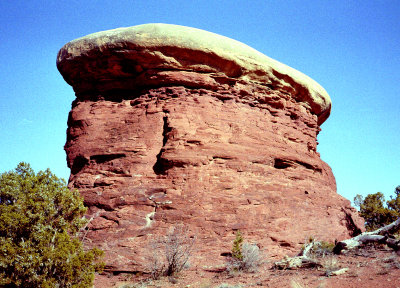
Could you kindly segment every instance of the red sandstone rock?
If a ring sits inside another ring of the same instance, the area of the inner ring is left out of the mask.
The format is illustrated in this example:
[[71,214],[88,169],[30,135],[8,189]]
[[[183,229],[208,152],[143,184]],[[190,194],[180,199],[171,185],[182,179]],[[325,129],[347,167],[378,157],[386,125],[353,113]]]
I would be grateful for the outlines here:
[[329,166],[321,160],[317,148],[317,135],[324,120],[330,115],[330,99],[326,92],[315,82],[299,72],[265,56],[243,44],[215,34],[186,27],[162,24],[150,24],[92,34],[66,44],[59,53],[57,65],[65,80],[74,87],[77,97],[72,106],[68,121],[67,141],[65,148],[71,173],[68,186],[79,189],[89,209],[89,216],[93,216],[87,236],[93,243],[106,251],[107,269],[117,271],[135,271],[144,269],[145,257],[149,241],[158,235],[164,235],[170,226],[177,223],[185,223],[197,238],[196,259],[209,258],[215,262],[223,261],[222,253],[230,251],[235,230],[240,229],[248,240],[256,242],[271,255],[294,251],[310,236],[329,241],[347,238],[358,229],[363,229],[363,221],[348,201],[336,193],[335,179]]

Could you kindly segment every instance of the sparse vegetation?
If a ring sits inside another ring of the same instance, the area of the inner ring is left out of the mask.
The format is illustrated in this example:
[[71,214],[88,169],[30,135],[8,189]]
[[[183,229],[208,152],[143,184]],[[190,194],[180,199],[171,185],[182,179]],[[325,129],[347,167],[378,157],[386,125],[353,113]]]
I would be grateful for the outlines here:
[[365,199],[360,195],[356,195],[354,198],[354,203],[360,210],[360,215],[365,219],[365,223],[367,231],[372,231],[382,227],[394,221],[400,217],[400,186],[397,186],[394,191],[395,197],[391,196],[389,200],[385,203],[385,199],[384,195],[380,191],[374,194],[370,194],[365,197]]
[[241,288],[244,286],[240,285],[234,285],[223,283],[218,286],[215,287],[217,288]]
[[393,255],[391,256],[386,258],[382,261],[388,269],[400,269],[400,259],[397,255]]
[[307,243],[303,245],[302,250],[304,251],[305,248],[308,244],[313,243],[313,244],[309,251],[309,256],[312,257],[323,257],[327,255],[333,254],[333,250],[335,246],[335,244],[330,242],[322,241],[317,241],[312,237],[310,237]]
[[118,288],[147,288],[148,286],[146,282],[138,282],[140,283],[136,283],[124,284]]
[[335,244],[323,241],[316,241],[313,237],[309,237],[308,241],[302,247],[300,252],[297,256],[291,257],[286,256],[280,261],[274,263],[274,268],[286,270],[287,269],[310,268],[319,268],[324,267],[323,259],[328,255],[332,255]]
[[20,163],[14,171],[6,172],[0,175],[0,287],[16,287],[72,287],[76,288],[91,287],[95,272],[101,271],[103,265],[97,261],[103,252],[98,249],[92,249],[86,252],[78,236],[80,230],[85,223],[83,216],[86,211],[78,191],[72,191],[67,188],[64,180],[58,178],[48,170],[34,173],[29,164]]
[[[187,227],[179,225],[171,228],[171,229],[165,237],[157,240],[151,244],[150,268],[150,272],[153,279],[157,279],[163,276],[172,276],[181,271],[188,266],[189,262],[188,262],[191,255],[195,239],[195,236],[190,236]],[[164,253],[160,253],[160,251],[164,251]]]
[[[28,164],[20,163],[14,171],[0,174],[0,286],[8,288],[21,287],[91,287],[95,273],[101,271],[103,264],[98,262],[102,252],[96,248],[86,252],[79,238],[79,232],[86,222],[82,215],[87,211],[78,192],[69,190],[63,180],[59,179],[48,170],[35,174]],[[168,281],[174,284],[178,279],[173,277],[188,266],[195,239],[184,225],[178,225],[171,228],[165,236],[151,244],[152,253],[149,268],[153,279],[158,279],[162,276],[168,277]],[[310,237],[299,255],[277,263],[282,264],[283,269],[291,269],[289,265],[294,264],[293,268],[316,267],[327,276],[339,275],[338,271],[347,269],[340,269],[337,258],[332,255],[336,244],[323,241],[318,241]],[[361,215],[366,218],[370,230],[374,227],[382,227],[386,222],[400,215],[400,185],[395,190],[396,197],[384,203],[383,193],[370,194],[364,199],[358,195],[354,201],[359,203]],[[259,247],[244,240],[242,233],[238,230],[232,245],[231,256],[226,267],[229,272],[257,272],[263,261]],[[394,253],[393,256],[380,260],[380,269],[377,274],[386,275],[393,269],[400,269],[399,258]],[[126,284],[122,287],[147,287],[150,281],[133,284]],[[382,234],[387,243],[391,230],[386,230]],[[239,285],[221,284],[215,287],[242,287]],[[297,282],[292,280],[291,287],[303,287]],[[379,233],[366,235],[377,237]],[[211,287],[212,283],[206,283],[207,287]]]
[[340,269],[340,267],[336,258],[337,257],[331,256],[327,257],[324,257],[321,262],[323,268],[326,276],[328,277],[332,275],[332,273]]
[[261,255],[259,247],[255,244],[251,244],[247,242],[244,242],[241,232],[237,231],[235,240],[233,241],[232,250],[232,256],[228,261],[227,269],[230,273],[239,271],[243,271],[252,273],[257,272],[259,267],[262,263]]
[[251,244],[247,242],[244,242],[242,246],[242,257],[243,255],[242,264],[242,270],[253,273],[258,271],[258,269],[262,262],[261,255],[259,247],[255,244]]

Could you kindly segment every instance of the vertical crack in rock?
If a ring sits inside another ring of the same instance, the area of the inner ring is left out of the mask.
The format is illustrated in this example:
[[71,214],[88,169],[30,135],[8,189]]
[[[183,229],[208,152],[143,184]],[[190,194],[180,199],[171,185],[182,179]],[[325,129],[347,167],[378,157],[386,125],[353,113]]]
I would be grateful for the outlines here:
[[172,127],[169,126],[169,124],[168,113],[166,112],[163,118],[163,130],[162,135],[163,139],[162,142],[162,146],[159,153],[158,153],[156,157],[157,161],[156,162],[153,166],[153,171],[158,175],[165,174],[166,170],[170,168],[167,160],[162,158],[162,155],[165,150],[165,146],[168,140],[168,134],[172,131]]

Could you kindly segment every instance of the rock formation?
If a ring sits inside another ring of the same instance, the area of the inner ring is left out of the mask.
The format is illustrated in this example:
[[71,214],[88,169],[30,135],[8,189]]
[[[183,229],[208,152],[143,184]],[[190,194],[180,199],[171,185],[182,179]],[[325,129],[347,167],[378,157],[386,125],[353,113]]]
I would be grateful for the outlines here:
[[138,271],[144,269],[146,250],[149,241],[160,235],[164,235],[170,226],[177,223],[184,223],[197,238],[196,259],[206,258],[216,262],[224,258],[219,255],[230,251],[235,231],[240,229],[247,240],[256,242],[272,256],[289,250],[298,251],[299,247],[310,235],[322,240],[346,239],[364,226],[350,202],[336,193],[335,179],[329,166],[321,160],[317,148],[317,137],[321,125],[330,115],[331,101],[325,90],[313,80],[292,68],[280,63],[237,41],[202,30],[168,24],[147,24],[96,33],[69,42],[58,53],[57,66],[63,77],[74,89],[76,97],[69,115],[66,149],[68,165],[71,169],[70,188],[78,188],[85,200],[91,220],[87,237],[93,243],[106,251],[107,269],[115,271]]

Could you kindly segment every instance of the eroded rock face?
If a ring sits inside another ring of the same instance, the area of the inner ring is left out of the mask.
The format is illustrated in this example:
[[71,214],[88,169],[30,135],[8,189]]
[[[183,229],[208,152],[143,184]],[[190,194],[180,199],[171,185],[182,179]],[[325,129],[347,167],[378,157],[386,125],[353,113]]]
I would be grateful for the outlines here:
[[74,87],[77,98],[73,103],[68,122],[67,141],[65,148],[71,173],[69,185],[80,190],[89,209],[89,216],[93,217],[87,237],[106,252],[107,269],[117,271],[134,271],[144,269],[146,250],[150,241],[159,235],[164,235],[170,226],[177,223],[185,223],[197,238],[196,259],[212,259],[223,262],[222,253],[230,251],[235,231],[239,228],[248,240],[256,242],[272,255],[296,250],[310,236],[331,241],[348,237],[363,227],[363,222],[347,200],[337,194],[335,180],[331,170],[320,158],[317,148],[317,136],[321,125],[329,115],[331,104],[329,96],[321,86],[303,74],[270,58],[239,42],[208,32],[181,26],[161,24],[148,24],[92,34],[66,44],[59,52],[57,66],[66,81]]

